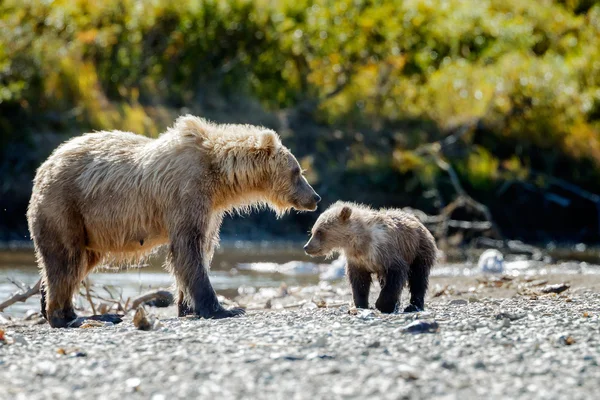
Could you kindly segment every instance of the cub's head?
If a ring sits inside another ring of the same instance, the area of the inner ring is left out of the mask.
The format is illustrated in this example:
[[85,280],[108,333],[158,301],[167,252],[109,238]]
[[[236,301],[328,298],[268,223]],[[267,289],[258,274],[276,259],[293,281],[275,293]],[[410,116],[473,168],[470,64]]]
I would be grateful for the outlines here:
[[284,146],[280,143],[279,139],[275,133],[271,131],[263,132],[261,147],[269,152],[269,157],[266,159],[269,164],[269,170],[267,186],[269,186],[268,195],[269,201],[276,210],[282,212],[291,208],[301,211],[315,211],[321,198],[310,185],[304,175],[301,167],[294,155]]
[[309,255],[314,256],[328,256],[337,250],[346,248],[353,239],[353,235],[352,228],[350,224],[353,211],[352,205],[338,202],[330,207],[322,214],[318,218],[311,231],[311,237],[304,247],[305,252]]

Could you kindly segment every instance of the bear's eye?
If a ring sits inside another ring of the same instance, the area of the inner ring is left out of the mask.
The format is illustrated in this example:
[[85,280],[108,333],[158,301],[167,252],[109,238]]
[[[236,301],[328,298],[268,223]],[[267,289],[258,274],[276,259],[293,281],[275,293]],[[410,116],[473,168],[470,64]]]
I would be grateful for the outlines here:
[[317,230],[315,233],[315,235],[317,238],[321,238],[323,236],[323,232],[321,230]]

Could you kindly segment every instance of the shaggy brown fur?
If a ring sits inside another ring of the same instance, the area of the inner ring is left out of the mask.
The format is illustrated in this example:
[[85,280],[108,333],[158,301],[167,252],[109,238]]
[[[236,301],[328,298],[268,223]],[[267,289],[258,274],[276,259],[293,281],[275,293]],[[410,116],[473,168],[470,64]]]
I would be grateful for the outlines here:
[[406,308],[405,312],[415,311],[424,309],[424,299],[427,289],[430,270],[435,263],[437,250],[433,236],[417,218],[400,210],[390,209],[374,210],[366,206],[338,201],[320,215],[311,232],[312,236],[304,248],[307,254],[314,256],[323,255],[331,256],[334,252],[342,252],[347,260],[347,273],[352,286],[355,305],[360,308],[368,308],[368,298],[371,282],[371,275],[376,274],[381,284],[382,289],[376,304],[377,309],[383,312],[393,312],[398,304],[403,286],[407,280],[411,293],[410,305]]
[[192,313],[203,317],[220,318],[241,314],[242,309],[224,310],[219,303],[206,273],[219,240],[219,230],[224,214],[237,211],[247,212],[256,207],[270,206],[279,216],[292,208],[299,210],[315,210],[320,199],[303,176],[298,162],[273,131],[260,127],[245,125],[218,125],[193,116],[179,117],[173,127],[156,139],[119,131],[90,133],[73,139],[61,145],[37,171],[28,212],[29,230],[34,241],[43,280],[45,306],[43,311],[52,326],[64,326],[75,317],[72,305],[72,297],[80,283],[97,264],[111,260],[136,260],[148,254],[159,245],[169,244],[167,267],[175,276],[179,289],[179,315]]

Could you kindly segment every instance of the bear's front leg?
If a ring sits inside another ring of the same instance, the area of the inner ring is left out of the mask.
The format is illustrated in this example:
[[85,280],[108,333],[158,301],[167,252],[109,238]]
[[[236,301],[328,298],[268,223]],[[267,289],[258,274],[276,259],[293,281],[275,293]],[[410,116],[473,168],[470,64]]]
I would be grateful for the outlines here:
[[246,312],[240,308],[224,309],[218,301],[217,296],[210,282],[207,269],[204,264],[203,243],[205,237],[199,229],[194,228],[186,231],[186,234],[180,233],[171,243],[168,262],[175,275],[181,293],[178,302],[178,316],[194,315],[204,318],[220,319],[240,315]]
[[354,303],[356,308],[361,308],[368,309],[368,300],[370,288],[372,280],[371,273],[358,266],[348,264],[347,269],[348,276],[352,289]]
[[393,313],[396,309],[400,299],[402,289],[406,280],[401,269],[391,268],[387,272],[383,280],[382,279],[383,285],[379,297],[376,302],[376,308],[384,313]]

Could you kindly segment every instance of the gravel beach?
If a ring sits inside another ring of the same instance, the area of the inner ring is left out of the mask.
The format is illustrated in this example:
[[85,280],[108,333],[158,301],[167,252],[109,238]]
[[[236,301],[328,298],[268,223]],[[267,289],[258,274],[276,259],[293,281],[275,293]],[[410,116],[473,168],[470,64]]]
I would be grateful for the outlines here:
[[[0,399],[79,398],[121,399],[126,398],[166,399],[207,397],[216,398],[287,398],[291,399],[336,398],[492,398],[595,399],[600,389],[600,309],[599,278],[594,276],[544,276],[540,277],[479,279],[471,278],[433,278],[426,313],[385,315],[373,310],[357,310],[349,306],[350,292],[346,283],[252,291],[245,288],[235,301],[249,308],[246,317],[218,321],[174,318],[175,307],[163,309],[147,308],[148,314],[159,317],[154,330],[142,331],[135,329],[130,314],[118,325],[81,329],[53,330],[33,316],[29,321],[13,320],[0,325],[5,337],[0,347]],[[569,281],[571,288],[559,294],[542,292],[549,285]]]

